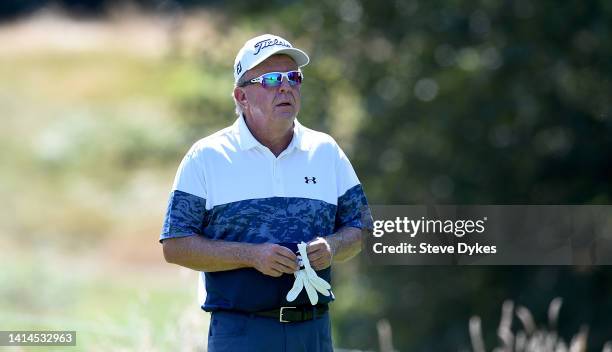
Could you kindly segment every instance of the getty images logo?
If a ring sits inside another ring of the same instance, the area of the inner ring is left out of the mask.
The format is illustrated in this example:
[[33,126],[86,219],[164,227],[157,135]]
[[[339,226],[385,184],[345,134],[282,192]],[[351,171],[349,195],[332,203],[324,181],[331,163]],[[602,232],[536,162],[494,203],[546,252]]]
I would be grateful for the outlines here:
[[256,43],[254,46],[255,51],[253,55],[258,55],[259,52],[267,47],[278,45],[290,48],[291,47],[292,47],[289,43],[278,39],[266,39]]

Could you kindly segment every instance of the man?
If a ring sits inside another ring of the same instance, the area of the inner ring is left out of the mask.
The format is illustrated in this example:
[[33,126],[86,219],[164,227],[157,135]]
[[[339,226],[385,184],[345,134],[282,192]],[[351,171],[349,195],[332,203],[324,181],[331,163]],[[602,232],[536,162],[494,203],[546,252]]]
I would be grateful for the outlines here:
[[332,351],[328,303],[334,299],[333,294],[314,296],[316,305],[303,290],[291,303],[286,299],[298,275],[297,243],[307,242],[307,259],[318,276],[331,283],[331,263],[350,259],[361,250],[361,215],[368,203],[350,162],[331,136],[305,128],[296,119],[300,107],[301,69],[310,61],[306,54],[278,36],[267,34],[248,40],[235,59],[233,96],[239,116],[234,124],[195,143],[179,166],[170,198],[161,238],[165,259],[169,262],[200,271],[206,286],[207,297],[201,309],[212,313],[208,339],[208,351]]

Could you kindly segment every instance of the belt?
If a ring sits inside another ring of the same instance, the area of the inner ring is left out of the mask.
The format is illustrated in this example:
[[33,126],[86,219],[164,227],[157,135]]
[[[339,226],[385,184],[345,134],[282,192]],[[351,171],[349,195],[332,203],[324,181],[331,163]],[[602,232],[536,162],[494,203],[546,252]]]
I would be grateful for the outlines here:
[[321,304],[314,306],[294,306],[282,307],[275,309],[250,313],[256,316],[274,318],[278,318],[279,322],[285,323],[292,322],[300,322],[310,320],[317,318],[323,317],[328,310],[329,309],[327,304]]

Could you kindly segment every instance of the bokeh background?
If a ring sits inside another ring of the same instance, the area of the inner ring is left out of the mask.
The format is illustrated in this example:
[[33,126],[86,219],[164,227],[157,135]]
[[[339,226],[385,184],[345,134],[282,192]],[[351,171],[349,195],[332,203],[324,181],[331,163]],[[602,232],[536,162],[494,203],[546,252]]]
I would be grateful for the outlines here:
[[[311,64],[306,67],[300,120],[307,126],[332,134],[349,155],[372,204],[610,204],[612,196],[612,2],[606,0],[576,1],[481,0],[477,1],[235,1],[77,1],[12,0],[0,2],[0,194],[3,206],[0,215],[0,329],[78,330],[78,350],[192,350],[204,347],[209,317],[197,307],[197,274],[164,262],[158,240],[166,202],[178,163],[193,142],[233,122],[232,65],[236,52],[249,37],[268,32],[284,36],[311,55]],[[537,323],[545,323],[548,304],[556,296],[564,298],[557,332],[568,341],[583,324],[589,326],[588,351],[598,351],[612,336],[612,269],[602,267],[372,267],[361,257],[335,267],[336,302],[332,305],[334,340],[338,349],[381,350],[377,325],[383,318],[391,325],[393,346],[400,351],[470,351],[468,323],[471,316],[481,316],[487,349],[493,348],[503,300],[510,299],[531,309]]]

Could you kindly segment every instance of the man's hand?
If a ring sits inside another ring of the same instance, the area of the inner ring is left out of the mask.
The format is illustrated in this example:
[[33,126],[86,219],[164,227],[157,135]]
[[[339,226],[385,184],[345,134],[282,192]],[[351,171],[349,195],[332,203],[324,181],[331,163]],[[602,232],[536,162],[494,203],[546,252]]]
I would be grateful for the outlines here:
[[295,272],[299,269],[296,255],[289,249],[281,245],[269,243],[254,245],[253,250],[252,266],[263,274],[275,277],[279,277],[283,274],[291,274]]
[[322,270],[329,267],[331,265],[333,254],[332,249],[326,238],[318,237],[311,241],[307,243],[307,250],[308,258],[313,269],[317,270]]

